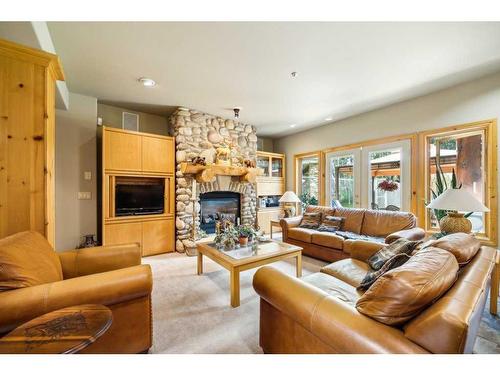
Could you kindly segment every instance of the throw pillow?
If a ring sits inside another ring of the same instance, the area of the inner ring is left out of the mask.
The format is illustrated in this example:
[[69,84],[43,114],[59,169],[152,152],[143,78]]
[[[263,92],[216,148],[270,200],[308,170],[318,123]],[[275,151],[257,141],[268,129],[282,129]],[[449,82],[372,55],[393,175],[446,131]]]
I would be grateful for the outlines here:
[[317,229],[319,225],[321,220],[321,216],[322,216],[320,212],[313,212],[307,213],[308,212],[304,213],[300,223],[299,226],[301,228],[313,229]]
[[415,248],[421,241],[411,241],[401,238],[384,247],[378,251],[368,259],[368,263],[373,270],[380,270],[384,265],[387,261],[396,255],[402,253],[410,255]]
[[318,231],[331,232],[335,232],[341,229],[342,225],[344,221],[344,218],[340,217],[330,216],[325,216],[325,217],[322,221],[320,226],[318,227]]
[[0,292],[7,290],[33,286],[52,282],[61,281],[63,277],[61,265],[59,258],[46,239],[39,233],[32,231],[25,231],[4,238],[0,240]]
[[385,263],[379,270],[373,271],[369,271],[365,276],[361,282],[357,289],[368,289],[377,279],[390,270],[398,267],[402,265],[410,259],[410,255],[404,253],[400,253],[393,256],[385,262]]
[[452,253],[461,267],[469,263],[479,250],[481,246],[480,242],[473,234],[459,233],[455,233],[444,236],[433,242],[431,246],[443,249],[448,251]]
[[417,251],[406,263],[385,273],[375,281],[356,303],[356,308],[359,312],[385,324],[392,325],[400,325],[411,319],[449,290],[456,280],[459,267],[455,257],[448,251],[433,247],[429,247]]

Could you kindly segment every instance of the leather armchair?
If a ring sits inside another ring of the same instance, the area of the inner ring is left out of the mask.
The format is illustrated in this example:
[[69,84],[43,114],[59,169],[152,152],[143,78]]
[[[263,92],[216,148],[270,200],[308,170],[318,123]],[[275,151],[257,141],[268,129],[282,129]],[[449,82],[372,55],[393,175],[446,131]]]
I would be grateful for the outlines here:
[[141,253],[138,243],[128,245],[106,246],[69,251],[58,253],[63,273],[63,280],[34,286],[9,290],[0,293],[0,335],[4,334],[21,324],[43,314],[58,309],[83,304],[101,304],[111,308],[113,315],[113,323],[106,333],[82,352],[87,353],[135,353],[148,351],[152,344],[152,317],[151,307],[152,275],[150,265],[141,265]]

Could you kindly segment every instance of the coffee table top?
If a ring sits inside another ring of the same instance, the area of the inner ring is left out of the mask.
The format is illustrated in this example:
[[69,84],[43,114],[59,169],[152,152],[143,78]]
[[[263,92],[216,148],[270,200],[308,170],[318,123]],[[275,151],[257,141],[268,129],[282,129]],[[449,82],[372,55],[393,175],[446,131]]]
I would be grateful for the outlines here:
[[218,250],[214,242],[202,243],[197,244],[198,251],[204,254],[208,253],[234,266],[255,262],[257,260],[261,260],[295,252],[303,250],[298,246],[274,240],[266,240],[268,241],[252,243],[247,246],[243,246],[232,250]]
[[0,353],[7,354],[67,354],[76,353],[88,346],[105,333],[112,323],[112,314],[110,309],[102,305],[95,305],[87,304],[66,308],[50,312],[34,319],[20,326],[0,339]]

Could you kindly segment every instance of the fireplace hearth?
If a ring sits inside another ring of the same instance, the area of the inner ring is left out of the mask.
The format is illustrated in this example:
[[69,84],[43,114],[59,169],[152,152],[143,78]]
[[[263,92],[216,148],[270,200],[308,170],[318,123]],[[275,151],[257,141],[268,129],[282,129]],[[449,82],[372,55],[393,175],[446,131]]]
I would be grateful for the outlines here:
[[200,218],[200,228],[208,234],[215,233],[216,222],[222,220],[228,220],[237,225],[240,221],[240,214],[241,210],[240,201],[240,194],[238,193],[227,191],[217,191],[200,194],[200,203],[201,207]]

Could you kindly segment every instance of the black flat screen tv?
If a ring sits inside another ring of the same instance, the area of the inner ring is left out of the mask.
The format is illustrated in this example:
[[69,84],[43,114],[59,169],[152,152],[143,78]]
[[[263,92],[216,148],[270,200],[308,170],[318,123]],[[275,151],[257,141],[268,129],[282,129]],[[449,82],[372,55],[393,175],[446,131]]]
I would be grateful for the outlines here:
[[164,212],[164,188],[163,184],[145,184],[121,183],[116,185],[115,192],[115,215],[118,216],[142,215],[161,214]]

